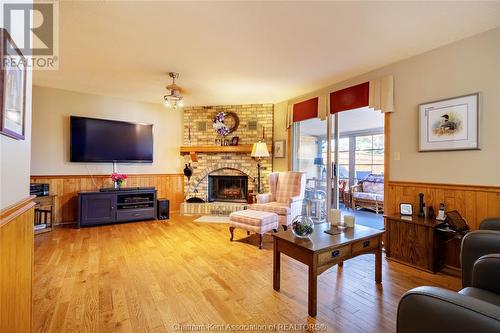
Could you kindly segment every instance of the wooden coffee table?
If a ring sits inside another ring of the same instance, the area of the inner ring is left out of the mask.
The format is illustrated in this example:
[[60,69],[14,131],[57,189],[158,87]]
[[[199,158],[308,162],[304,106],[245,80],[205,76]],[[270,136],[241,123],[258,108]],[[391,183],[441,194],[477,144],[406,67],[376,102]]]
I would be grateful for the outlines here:
[[280,254],[283,253],[309,266],[308,301],[308,314],[313,317],[317,315],[317,276],[337,264],[342,267],[343,261],[359,255],[372,253],[375,254],[375,283],[381,283],[382,249],[381,244],[384,231],[357,225],[353,228],[347,228],[341,234],[335,235],[330,235],[323,231],[330,228],[328,222],[320,225],[316,225],[313,234],[307,239],[298,238],[294,236],[290,230],[277,233],[272,235],[274,240],[273,253],[273,287],[275,291],[280,291]]

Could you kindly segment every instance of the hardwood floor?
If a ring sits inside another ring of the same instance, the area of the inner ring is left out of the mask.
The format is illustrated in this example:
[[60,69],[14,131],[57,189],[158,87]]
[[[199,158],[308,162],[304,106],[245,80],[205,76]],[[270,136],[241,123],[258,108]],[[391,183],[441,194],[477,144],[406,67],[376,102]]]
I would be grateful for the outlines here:
[[[397,305],[400,297],[406,290],[421,285],[433,285],[458,290],[460,285],[459,279],[444,275],[435,275],[383,260],[383,282],[381,287],[376,286],[374,279],[374,255],[366,255],[346,261],[342,268],[334,267],[318,277],[318,314],[315,319],[307,316],[307,270],[305,266],[283,255],[281,266],[281,292],[274,292],[272,285],[272,238],[265,235],[263,251],[257,248],[258,237],[236,229],[234,242],[230,243],[228,225],[191,222],[195,218],[175,215],[167,222],[153,221],[78,229],[57,228],[52,232],[36,236],[33,305],[34,332],[171,332],[180,330],[179,325],[227,324],[284,325],[318,324],[316,329],[328,332],[395,332]],[[301,326],[276,326],[275,331],[306,330]],[[229,327],[229,331],[243,331],[245,326]],[[266,331],[266,326],[258,326],[256,331]]]

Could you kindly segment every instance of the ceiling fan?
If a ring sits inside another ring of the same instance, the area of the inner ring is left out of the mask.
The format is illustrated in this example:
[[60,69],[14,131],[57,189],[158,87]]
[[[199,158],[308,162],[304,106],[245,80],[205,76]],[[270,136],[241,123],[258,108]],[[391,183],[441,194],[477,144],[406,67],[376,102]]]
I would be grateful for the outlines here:
[[164,103],[167,108],[171,108],[176,109],[180,107],[183,107],[184,103],[183,101],[183,97],[181,94],[182,89],[175,83],[175,80],[179,78],[179,73],[171,72],[167,73],[171,79],[172,77],[172,84],[166,86],[166,88],[169,92],[169,94],[165,95],[164,96]]

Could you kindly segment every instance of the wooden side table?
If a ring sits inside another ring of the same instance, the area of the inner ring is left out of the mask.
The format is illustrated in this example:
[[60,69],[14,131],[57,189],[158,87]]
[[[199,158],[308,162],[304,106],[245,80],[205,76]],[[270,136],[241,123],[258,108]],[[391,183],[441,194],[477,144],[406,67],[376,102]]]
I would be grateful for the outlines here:
[[280,232],[273,234],[273,289],[279,292],[280,288],[281,262],[280,257],[282,253],[308,266],[308,313],[310,317],[315,317],[317,313],[317,276],[335,265],[343,265],[344,261],[357,256],[367,254],[375,254],[375,281],[377,284],[382,282],[382,252],[381,239],[384,231],[358,225],[353,228],[347,228],[338,234],[332,235],[325,233],[325,230],[330,229],[330,225],[325,223],[316,226],[313,233],[306,239],[298,238],[294,236],[291,230]]
[[33,201],[36,203],[34,211],[34,235],[50,231],[52,230],[53,226],[55,210],[55,195],[50,195],[48,196],[41,196],[35,197]]
[[402,216],[398,214],[396,215],[384,215],[385,219],[386,237],[385,246],[387,259],[408,265],[428,272],[435,273],[442,268],[444,262],[442,252],[442,239],[435,228],[443,222],[414,216]]

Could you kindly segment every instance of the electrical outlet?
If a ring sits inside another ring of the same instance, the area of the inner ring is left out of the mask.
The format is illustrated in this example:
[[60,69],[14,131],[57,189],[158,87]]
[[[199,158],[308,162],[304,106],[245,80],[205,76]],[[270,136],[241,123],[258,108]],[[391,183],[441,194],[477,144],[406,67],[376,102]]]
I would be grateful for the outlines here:
[[400,152],[394,152],[394,159],[395,161],[399,161],[401,159]]

